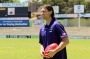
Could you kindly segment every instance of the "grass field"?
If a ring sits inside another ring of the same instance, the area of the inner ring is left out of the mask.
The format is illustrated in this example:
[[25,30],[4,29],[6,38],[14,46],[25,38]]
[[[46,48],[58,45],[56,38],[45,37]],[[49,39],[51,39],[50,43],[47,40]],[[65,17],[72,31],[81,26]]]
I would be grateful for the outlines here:
[[[40,47],[39,46],[38,39],[0,39],[0,59],[42,59],[42,58],[39,53],[39,49]],[[68,59],[90,59],[90,40],[70,40],[70,42],[68,46],[67,45],[67,49]]]

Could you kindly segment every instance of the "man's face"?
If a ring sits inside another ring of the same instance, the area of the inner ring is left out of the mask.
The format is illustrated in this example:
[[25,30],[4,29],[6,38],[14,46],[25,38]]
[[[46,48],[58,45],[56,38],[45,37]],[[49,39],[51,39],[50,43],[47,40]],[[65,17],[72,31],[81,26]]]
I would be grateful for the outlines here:
[[51,11],[49,11],[45,8],[42,8],[41,10],[41,14],[44,19],[48,19],[46,18],[51,17]]

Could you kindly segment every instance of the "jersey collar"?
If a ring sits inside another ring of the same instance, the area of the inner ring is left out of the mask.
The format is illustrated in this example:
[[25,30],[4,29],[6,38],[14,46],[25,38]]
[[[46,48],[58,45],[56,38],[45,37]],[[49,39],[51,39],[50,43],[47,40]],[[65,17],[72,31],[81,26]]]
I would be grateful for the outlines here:
[[48,28],[54,23],[55,19],[56,18],[53,18],[48,26],[46,23],[45,28]]

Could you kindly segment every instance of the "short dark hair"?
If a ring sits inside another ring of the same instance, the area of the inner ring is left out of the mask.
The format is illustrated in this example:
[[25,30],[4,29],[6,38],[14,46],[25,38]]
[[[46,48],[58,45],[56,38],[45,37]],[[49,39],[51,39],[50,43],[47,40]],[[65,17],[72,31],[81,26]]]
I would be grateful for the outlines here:
[[55,18],[54,15],[54,10],[52,6],[47,4],[42,7],[46,8],[48,11],[52,11],[51,17],[54,18]]

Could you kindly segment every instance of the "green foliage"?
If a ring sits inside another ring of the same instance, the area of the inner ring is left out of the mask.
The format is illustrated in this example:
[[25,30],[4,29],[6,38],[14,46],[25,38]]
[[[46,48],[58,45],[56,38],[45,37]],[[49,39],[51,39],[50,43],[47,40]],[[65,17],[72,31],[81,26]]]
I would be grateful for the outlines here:
[[86,7],[85,5],[86,9],[86,13],[90,13],[90,2],[86,2]]
[[84,4],[85,0],[73,0],[75,5],[79,5]]
[[74,5],[84,5],[85,7],[85,13],[86,13],[90,12],[90,2],[86,2],[86,0],[42,0],[42,2],[40,3],[45,4],[58,5],[59,7],[59,13],[73,13]]
[[13,0],[13,2],[20,2],[20,0]]
[[11,3],[16,2],[20,2],[20,0],[1,0],[2,3]]
[[11,0],[1,0],[2,3],[10,3],[14,1]]
[[49,4],[53,5],[53,4],[52,0],[42,0],[42,4]]

